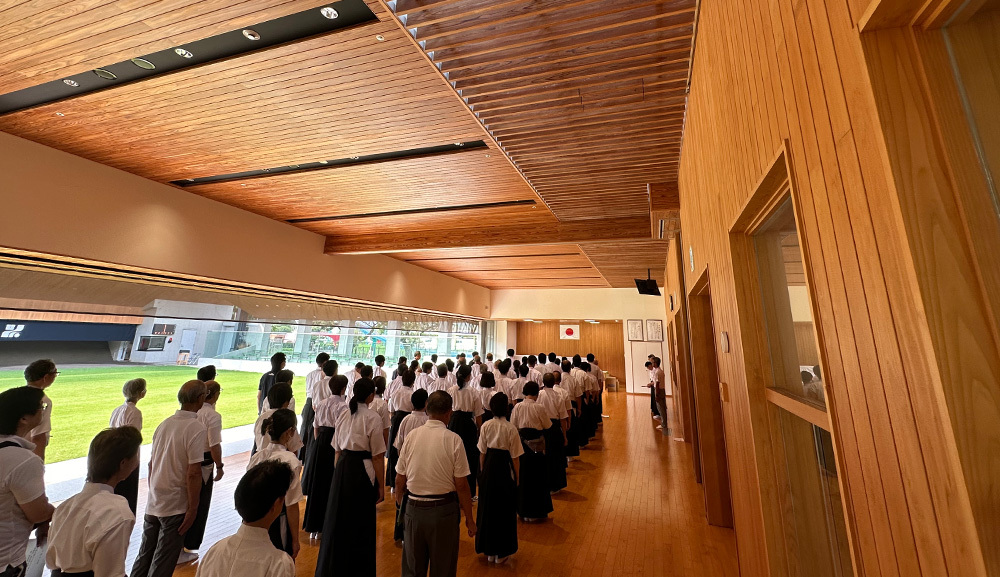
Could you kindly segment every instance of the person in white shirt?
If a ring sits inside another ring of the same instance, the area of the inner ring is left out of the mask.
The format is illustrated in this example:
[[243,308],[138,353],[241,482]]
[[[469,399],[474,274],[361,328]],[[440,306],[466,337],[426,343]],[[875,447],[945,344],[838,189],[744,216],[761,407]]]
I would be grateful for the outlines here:
[[395,492],[396,503],[402,507],[405,520],[405,531],[402,560],[402,577],[425,577],[429,572],[435,576],[457,576],[460,511],[465,514],[467,534],[474,538],[477,528],[472,512],[472,503],[468,481],[469,470],[464,446],[460,437],[446,428],[452,413],[452,397],[443,391],[437,391],[427,399],[428,422],[410,433],[403,445],[397,467],[396,487],[403,489]]
[[544,353],[540,353],[536,358],[536,365],[532,367],[535,368],[543,375],[549,372],[551,372],[546,364],[546,356]]
[[268,531],[272,545],[277,549],[286,553],[293,558],[297,557],[300,548],[299,535],[300,510],[299,505],[303,498],[300,478],[301,464],[294,452],[288,448],[288,443],[297,433],[295,413],[288,409],[278,409],[261,423],[263,431],[271,441],[250,459],[248,466],[252,467],[269,460],[277,460],[287,465],[292,471],[292,480],[284,500],[284,509],[269,527]]
[[295,577],[295,563],[288,554],[271,546],[268,529],[280,515],[284,507],[286,495],[293,480],[292,468],[283,462],[275,460],[267,460],[248,469],[237,485],[234,497],[236,510],[243,521],[235,535],[224,538],[211,547],[198,565],[195,577]]
[[[559,361],[558,356],[553,352],[548,354],[548,361],[545,365],[548,371],[554,373],[561,372],[561,365]],[[541,363],[541,357],[540,360]]]
[[344,394],[347,386],[347,378],[342,375],[334,375],[329,382],[329,396],[316,405],[314,424],[314,443],[311,445],[302,476],[302,485],[303,493],[309,496],[303,517],[303,529],[311,534],[311,539],[319,539],[322,531],[335,468],[336,450],[333,442],[336,424],[341,415],[349,410]]
[[386,360],[384,355],[377,355],[374,360],[375,364],[373,368],[373,372],[371,377],[374,382],[375,377],[376,378],[380,376],[388,381],[388,375],[384,368]]
[[404,363],[400,363],[394,371],[392,379],[387,386],[384,396],[385,400],[389,403],[389,409],[392,413],[391,399],[395,391],[402,386],[402,374],[408,370],[408,366]]
[[300,434],[303,444],[299,457],[304,460],[308,452],[309,446],[313,438],[314,405],[327,396],[329,391],[328,382],[329,378],[323,370],[325,364],[330,361],[329,353],[321,352],[316,357],[317,368],[306,375],[306,397],[301,414],[301,425]]
[[[276,373],[274,386],[282,384],[287,385],[290,389],[293,385],[294,377],[294,372],[288,369],[282,369]],[[273,409],[280,408],[282,407],[272,407],[269,400],[270,396],[269,395],[263,400],[261,413]],[[288,406],[283,408],[287,408],[290,410],[295,411],[295,400],[293,395],[289,400]]]
[[507,397],[512,409],[516,397],[514,389],[515,385],[514,379],[507,377],[510,361],[506,359],[496,364],[496,368],[493,373],[495,377],[495,385],[496,391],[504,393]]
[[523,385],[524,400],[516,405],[511,414],[510,422],[518,430],[525,452],[520,458],[520,480],[518,488],[517,514],[527,522],[534,522],[544,519],[553,511],[552,502],[547,477],[548,465],[545,453],[546,444],[543,432],[551,426],[551,417],[544,407],[536,401],[539,391],[537,383],[528,381]]
[[126,556],[135,519],[125,498],[113,493],[113,488],[139,467],[139,448],[143,439],[138,428],[128,425],[122,427],[106,429],[97,435],[90,444],[87,467],[87,480],[81,492],[63,502],[53,514],[45,563],[55,577],[72,574],[87,574],[105,577],[124,577],[126,573]]
[[201,487],[201,471],[207,432],[205,427],[197,418],[197,413],[201,408],[207,395],[207,388],[202,381],[192,380],[183,385],[177,395],[181,408],[159,425],[153,435],[148,481],[149,489],[143,526],[142,543],[130,574],[134,577],[171,577],[183,545],[183,537],[195,521]]
[[402,376],[402,386],[395,392],[390,400],[390,405],[393,411],[388,439],[387,472],[387,486],[394,491],[395,475],[395,467],[398,459],[399,451],[395,444],[395,440],[400,426],[405,417],[413,411],[412,400],[412,394],[417,390],[427,390],[423,389],[415,389],[414,384],[418,375],[411,371],[406,371]]
[[453,411],[448,428],[462,438],[470,468],[469,482],[472,499],[476,499],[479,464],[478,442],[483,410],[481,397],[471,387],[468,383],[471,376],[471,368],[466,365],[461,365],[456,374],[456,384],[451,386],[447,391],[453,397]]
[[375,399],[375,388],[372,379],[362,378],[355,383],[353,396],[349,403],[349,412],[342,415],[336,425],[335,439],[337,451],[337,462],[324,524],[324,533],[317,560],[315,577],[328,577],[336,574],[366,576],[374,576],[376,572],[376,505],[384,501],[384,457],[386,449],[383,433],[383,420],[367,406]]
[[483,408],[482,422],[484,423],[493,418],[493,414],[491,408],[491,399],[499,392],[495,385],[495,378],[493,372],[484,372],[481,376],[479,383],[479,388],[478,392],[481,404]]
[[52,401],[44,392],[52,384],[59,374],[54,362],[48,359],[33,361],[24,371],[24,375],[27,386],[43,390],[43,396],[42,402],[44,406],[40,422],[30,433],[28,440],[34,444],[34,452],[45,462],[45,451],[50,439],[52,427],[51,423]]
[[[420,372],[416,373],[416,377],[414,385],[414,389],[422,389],[426,390],[430,384],[436,377],[436,365],[430,362],[424,362],[420,368]],[[428,391],[429,394],[432,391]]]
[[597,435],[598,424],[600,420],[600,410],[598,402],[600,397],[598,381],[591,371],[591,368],[588,362],[582,361],[579,367],[579,371],[577,375],[584,384],[585,389],[583,419],[588,440],[593,438]]
[[662,422],[662,418],[657,407],[655,395],[656,383],[656,373],[653,367],[653,363],[652,361],[655,355],[650,354],[646,363],[645,362],[645,367],[649,376],[649,383],[645,386],[650,389],[650,403],[651,413],[654,419]]
[[222,456],[222,418],[215,407],[222,390],[220,384],[213,380],[205,383],[208,393],[204,404],[197,414],[199,420],[206,428],[206,439],[201,472],[201,488],[197,515],[194,523],[185,536],[184,549],[178,559],[178,565],[198,559],[196,551],[200,549],[203,540],[210,507],[214,484],[224,476]]
[[602,419],[604,418],[603,411],[603,395],[605,387],[605,376],[604,372],[598,364],[594,355],[589,353],[587,356],[587,361],[590,365],[591,368],[590,373],[596,378],[598,386],[596,417],[599,425],[603,424]]
[[456,384],[456,377],[455,372],[456,362],[449,358],[443,363],[447,370],[447,374],[445,376],[448,382],[448,387],[452,386]]
[[[303,420],[299,437],[303,440],[303,446],[298,453],[303,464],[303,469],[307,475],[310,468],[311,460],[317,452],[315,446],[311,441],[306,447],[306,436],[315,441],[318,432],[315,423],[318,406],[331,396],[331,379],[337,376],[338,366],[337,360],[326,360],[320,370],[322,377],[313,379],[311,389],[309,379],[307,375],[307,392],[310,396],[305,403],[309,405],[308,415],[305,409],[302,414]],[[304,474],[303,483],[304,494],[308,495],[309,491]],[[305,421],[306,416],[310,417],[307,425]],[[346,376],[344,382],[346,387]]]
[[477,519],[476,552],[487,556],[488,562],[503,563],[517,551],[517,491],[520,467],[520,457],[524,452],[518,431],[507,419],[508,411],[508,400],[503,393],[498,393],[490,399],[490,410],[494,417],[483,425],[478,444],[481,468],[479,501],[477,509]]
[[659,357],[653,357],[653,369],[655,380],[654,394],[658,411],[661,417],[661,422],[658,428],[664,436],[669,436],[670,432],[668,423],[666,401],[665,382],[666,378],[664,372],[661,367],[661,361]]
[[[147,384],[144,378],[136,378],[126,382],[123,387],[123,395],[126,401],[114,410],[111,415],[109,426],[115,428],[130,426],[142,432],[142,413],[137,407],[137,403],[146,396]],[[139,480],[139,468],[137,467],[130,475],[114,486],[114,493],[126,498],[130,509],[134,516],[136,512]]]
[[579,456],[583,434],[581,430],[581,422],[580,415],[582,404],[582,385],[573,376],[571,363],[567,360],[563,360],[561,368],[560,379],[560,385],[567,393],[571,404],[569,429],[567,433],[567,440],[566,455],[571,458]]
[[488,369],[488,370],[493,371],[494,369],[494,358],[492,353],[487,353],[485,363]]
[[539,391],[537,402],[544,406],[551,420],[551,426],[547,428],[544,435],[546,443],[546,455],[548,466],[548,477],[550,493],[556,494],[567,486],[567,459],[565,449],[566,438],[565,434],[568,429],[568,413],[565,407],[564,399],[560,392],[554,389],[555,377],[552,373],[543,376],[543,387]]
[[437,373],[438,377],[428,384],[426,387],[428,394],[432,394],[437,391],[446,391],[452,384],[448,376],[449,375],[447,367],[444,363],[437,366]]
[[[262,432],[262,425],[265,419],[271,416],[277,409],[284,408],[292,410],[292,390],[291,386],[285,383],[278,383],[269,391],[268,395],[267,404],[276,408],[266,408],[259,416],[254,426],[255,444],[251,452],[251,456],[269,444],[270,440],[268,436]],[[297,430],[288,444],[288,449],[297,453],[303,444]]]
[[526,375],[528,380],[534,382],[540,386],[542,386],[542,373],[536,369],[537,363],[537,358],[533,355],[529,355],[527,359],[528,370]]
[[528,378],[529,368],[527,364],[520,364],[517,370],[518,376],[510,383],[510,392],[509,396],[517,403],[524,400],[523,388],[525,383],[530,382]]
[[44,393],[40,388],[26,386],[9,389],[0,393],[0,575],[18,577],[23,575],[26,568],[26,551],[31,530],[38,525],[38,539],[44,539],[53,510],[45,493],[44,464],[34,451],[35,446],[29,439],[32,431],[43,420],[44,406]]
[[388,447],[388,438],[391,425],[391,412],[389,411],[388,404],[383,397],[386,387],[386,380],[384,376],[378,376],[373,379],[375,390],[375,396],[373,400],[369,405],[369,409],[373,410],[382,419],[384,428],[383,427],[384,442]]
[[257,405],[258,415],[263,409],[263,404],[266,399],[269,392],[276,382],[276,374],[285,368],[286,362],[286,358],[285,354],[281,352],[276,352],[270,359],[271,367],[271,371],[263,374],[260,379],[257,396]]
[[[429,418],[425,410],[428,395],[426,391],[421,389],[414,392],[411,396],[412,410],[400,423],[391,450],[395,450],[398,459],[398,452],[402,447],[408,434],[425,423]],[[394,539],[397,543],[401,543],[404,537],[404,521],[403,516],[399,514],[399,505],[396,504],[396,519],[394,531]],[[393,471],[395,468],[395,461],[393,461]]]
[[349,371],[346,375],[348,379],[348,385],[346,393],[349,399],[352,395],[354,383],[362,377],[362,371],[366,365],[362,362],[357,362],[353,370]]

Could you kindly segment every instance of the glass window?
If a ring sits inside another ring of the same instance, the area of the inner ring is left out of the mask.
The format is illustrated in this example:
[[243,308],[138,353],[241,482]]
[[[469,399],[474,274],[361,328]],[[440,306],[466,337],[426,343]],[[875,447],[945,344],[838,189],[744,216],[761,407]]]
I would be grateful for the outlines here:
[[166,337],[160,336],[144,336],[139,339],[138,351],[160,351],[164,350]]

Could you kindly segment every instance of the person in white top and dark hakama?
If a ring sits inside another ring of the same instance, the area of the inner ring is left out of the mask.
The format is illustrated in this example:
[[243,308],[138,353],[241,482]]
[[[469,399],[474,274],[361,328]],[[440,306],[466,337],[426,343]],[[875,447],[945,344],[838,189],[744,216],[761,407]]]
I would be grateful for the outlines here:
[[347,378],[342,375],[334,375],[328,382],[329,396],[318,403],[315,408],[314,431],[314,442],[311,447],[302,478],[303,493],[308,496],[303,517],[303,529],[311,534],[312,539],[320,538],[323,528],[329,496],[335,470],[336,450],[334,443],[335,426],[341,415],[350,411],[344,394],[347,386]]
[[322,352],[317,355],[316,360],[317,368],[306,375],[306,397],[301,414],[301,424],[300,437],[304,445],[299,453],[300,459],[305,460],[313,435],[314,405],[324,398],[324,393],[329,390],[326,382],[329,378],[323,370],[325,363],[329,361],[330,357],[328,353]]
[[207,523],[214,483],[220,480],[224,476],[221,445],[222,439],[222,418],[214,407],[221,393],[221,387],[215,380],[210,380],[205,383],[208,391],[208,395],[203,406],[197,413],[198,419],[206,428],[206,444],[202,462],[201,481],[198,510],[195,521],[185,535],[184,548],[178,560],[178,565],[198,558],[196,551],[200,549]]
[[559,492],[567,486],[567,478],[566,474],[567,462],[565,451],[565,433],[568,428],[568,416],[562,395],[553,388],[555,383],[555,376],[547,373],[543,378],[544,387],[539,391],[537,402],[543,405],[549,414],[551,421],[551,426],[546,429],[544,436],[546,440],[546,455],[548,466],[549,491],[553,494]]
[[288,409],[279,409],[261,423],[262,428],[271,441],[250,459],[248,466],[253,467],[268,460],[278,460],[289,466],[293,473],[293,477],[284,501],[284,508],[268,529],[271,542],[275,548],[285,552],[295,558],[300,550],[299,535],[299,503],[303,498],[300,479],[301,463],[294,452],[288,450],[287,443],[297,434],[295,413]]
[[[127,381],[123,387],[123,395],[127,401],[112,412],[109,427],[116,428],[127,426],[133,427],[142,432],[142,413],[137,407],[137,403],[146,396],[147,388],[146,379],[138,378]],[[139,468],[137,467],[130,475],[114,486],[114,494],[125,497],[134,516],[136,511],[139,480]]]
[[545,444],[544,431],[551,426],[551,419],[544,406],[537,403],[538,385],[529,381],[524,386],[524,401],[516,405],[511,415],[511,424],[518,429],[525,452],[520,458],[520,473],[517,508],[518,515],[527,522],[544,520],[553,509],[548,480],[548,465],[545,453]]
[[453,410],[448,428],[462,438],[470,468],[469,482],[472,499],[476,498],[479,467],[479,453],[478,449],[479,429],[482,423],[482,415],[483,411],[481,398],[468,384],[471,374],[471,368],[466,365],[460,365],[456,373],[456,383],[446,391],[453,397]]
[[[411,396],[412,412],[404,418],[399,425],[397,434],[394,439],[394,444],[391,450],[395,450],[397,455],[402,448],[406,437],[410,432],[426,423],[429,417],[425,411],[426,402],[428,397],[426,390],[420,390],[414,391]],[[394,531],[394,541],[403,542],[404,534],[405,509],[396,504],[396,519]]]
[[126,556],[135,519],[124,497],[114,494],[112,488],[132,474],[139,467],[139,450],[142,440],[141,432],[131,425],[103,430],[92,441],[89,448],[87,480],[81,492],[63,502],[53,514],[45,563],[54,576],[125,577]]
[[284,508],[286,495],[292,482],[293,472],[286,463],[276,460],[267,460],[248,469],[237,485],[234,497],[236,509],[243,521],[236,533],[221,540],[211,547],[198,565],[196,577],[295,577],[295,566],[293,559],[286,553],[271,546],[268,529],[280,515]]
[[427,384],[426,389],[429,395],[437,391],[443,391],[447,392],[448,388],[454,383],[450,382],[448,369],[445,363],[437,366],[437,378]]
[[396,463],[398,459],[399,452],[395,445],[395,440],[400,424],[413,409],[411,399],[414,389],[414,385],[417,375],[411,371],[407,371],[402,374],[402,386],[390,397],[390,407],[393,411],[390,426],[388,441],[387,476],[386,482],[390,489],[394,489]]
[[355,383],[352,397],[349,403],[350,412],[342,415],[337,422],[335,437],[337,452],[337,462],[324,525],[324,531],[316,566],[315,577],[325,577],[340,575],[355,577],[373,577],[376,573],[376,505],[384,500],[384,455],[386,451],[382,419],[368,407],[374,398],[374,384],[370,378],[362,378]]
[[481,474],[479,478],[480,489],[477,516],[476,552],[487,555],[488,562],[502,563],[517,551],[517,491],[521,456],[524,451],[518,431],[507,419],[508,401],[504,393],[498,393],[490,399],[490,409],[494,417],[483,424],[478,444],[480,454]]
[[[491,409],[491,399],[499,392],[495,386],[495,375],[491,372],[483,372],[480,378],[478,395],[479,394],[481,404],[483,408],[482,421],[484,424],[494,417],[493,413]],[[509,410],[504,412],[509,414]]]
[[[317,436],[316,414],[319,406],[332,396],[331,379],[337,376],[338,364],[336,360],[326,360],[320,370],[321,378],[310,381],[311,373],[307,377],[307,404],[310,404],[308,428],[305,423],[307,412],[303,410],[300,436],[304,444],[303,448],[299,453],[303,466],[303,478],[302,483],[304,495],[310,495],[310,482],[306,480],[311,476],[310,471],[312,460],[317,452],[323,452],[321,448],[310,442],[308,446],[305,445],[305,439],[306,433],[314,441]],[[346,388],[346,376],[344,382]]]
[[386,386],[386,378],[381,376],[376,376],[373,380],[375,388],[375,396],[368,408],[377,413],[384,425],[383,434],[385,443],[388,447],[388,437],[391,426],[391,413],[388,407],[388,404],[384,397]]

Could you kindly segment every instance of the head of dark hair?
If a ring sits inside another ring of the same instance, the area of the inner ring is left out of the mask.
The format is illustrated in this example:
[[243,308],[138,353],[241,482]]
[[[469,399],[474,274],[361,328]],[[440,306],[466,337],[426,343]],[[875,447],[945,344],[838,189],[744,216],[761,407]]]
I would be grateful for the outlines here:
[[515,359],[507,366],[512,367],[512,368],[516,375],[520,375],[520,368],[521,364],[520,361]]
[[343,395],[349,383],[348,378],[344,375],[333,375],[330,380],[330,388],[333,395]]
[[415,381],[416,373],[412,371],[407,371],[401,375],[402,379],[402,385],[406,387],[412,387]]
[[432,363],[436,363],[438,359],[438,355],[436,354],[432,354],[431,357],[431,361]]
[[294,429],[297,424],[295,413],[289,409],[278,408],[271,416],[264,419],[261,426],[261,434],[268,435],[273,442],[277,442],[284,433],[290,429]]
[[282,369],[276,373],[275,378],[275,383],[283,383],[292,384],[294,377],[294,372],[288,369]]
[[498,368],[502,375],[506,375],[510,371],[512,364],[510,359],[504,359],[497,364]]
[[545,353],[540,353],[537,357],[537,362],[541,364],[544,364],[547,358]]
[[542,380],[544,387],[549,388],[553,387],[555,384],[555,377],[553,373],[547,373],[543,375]]
[[580,366],[582,360],[580,355],[578,354],[577,354],[573,356],[572,361],[572,365],[576,367]]
[[446,365],[447,369],[449,372],[453,371],[455,367],[455,363],[452,359],[448,358],[449,359],[446,359],[444,364]]
[[527,364],[532,367],[534,367],[537,363],[537,357],[534,355],[528,355],[527,360]]
[[537,396],[539,393],[539,389],[538,384],[533,381],[528,381],[523,385],[522,393],[526,396]]
[[287,383],[276,383],[269,391],[267,397],[270,408],[275,409],[280,409],[290,401],[293,396],[292,387]]
[[526,356],[522,356],[520,360],[520,363],[524,365],[527,365],[528,357]]
[[569,373],[573,367],[572,363],[568,360],[563,360],[561,366],[563,372]]
[[446,365],[442,364],[437,367],[437,371],[439,379],[440,378],[444,378],[448,375],[448,370]]
[[355,364],[355,370],[359,371],[360,374],[361,368],[362,370],[365,365],[365,363],[360,361]]
[[210,380],[205,383],[207,389],[206,402],[210,399],[216,398],[221,392],[221,385],[214,380]]
[[556,354],[554,352],[550,352],[548,356],[549,362],[556,362],[557,358],[558,358]]
[[21,418],[27,416],[36,414],[41,408],[42,399],[44,394],[41,389],[26,386],[22,386],[6,390],[0,394],[0,434],[7,435],[13,435],[17,433],[17,428]]
[[274,459],[264,461],[247,470],[236,487],[234,497],[236,510],[244,521],[250,523],[263,519],[279,499],[283,501],[292,481],[293,473],[289,465],[278,460]]
[[489,403],[490,411],[493,413],[494,417],[501,418],[507,418],[509,410],[509,400],[506,394],[500,392],[492,396]]
[[594,354],[590,353],[589,352],[586,356],[587,361],[591,363],[593,363],[595,359],[595,358]]
[[386,378],[382,376],[378,376],[373,379],[375,390],[376,395],[381,397],[384,393],[387,385]]
[[452,410],[453,404],[453,400],[451,395],[445,391],[438,390],[431,394],[428,398],[426,405],[426,410],[428,415],[436,417],[444,416]]
[[521,377],[527,377],[527,376],[529,372],[529,368],[527,364],[523,364],[518,367],[518,375]]
[[427,391],[423,389],[419,389],[411,394],[411,402],[413,406],[414,410],[424,410],[426,406],[428,395]]
[[408,360],[409,359],[405,356],[400,356],[397,364],[403,364],[403,365],[407,364]]
[[272,368],[272,372],[277,372],[281,370],[286,361],[286,357],[284,353],[278,352],[273,355],[270,359],[271,366]]
[[384,355],[377,355],[374,360],[376,365],[380,367],[384,365],[385,361],[386,360]]
[[515,353],[515,350],[513,349],[508,349],[506,353],[507,355],[507,357],[513,357]]
[[486,359],[489,361],[493,360],[494,356],[493,353],[489,353],[489,351],[486,355]]
[[590,364],[587,362],[581,362],[579,366],[579,368],[585,372],[590,372],[591,368]]
[[87,462],[87,481],[95,483],[103,483],[109,480],[118,472],[122,461],[135,457],[142,442],[142,436],[139,430],[131,425],[112,429],[106,429],[100,432],[92,441],[89,448]]
[[459,388],[460,389],[464,388],[468,382],[472,371],[470,366],[463,365],[459,367],[456,373],[456,383]]
[[415,372],[419,370],[421,365],[419,361],[415,359],[409,363],[409,370]]
[[396,370],[397,376],[400,375],[408,370],[408,365],[404,362],[398,364]]
[[474,357],[479,356],[479,351],[474,351],[470,354]]
[[317,355],[315,360],[317,365],[321,367],[328,361],[330,360],[330,356],[327,352],[322,352]]
[[375,392],[375,383],[369,378],[362,378],[355,382],[353,389],[353,395],[349,402],[350,411],[352,415],[357,412],[359,404],[364,404],[369,396]]
[[818,379],[822,379],[821,370],[821,369],[819,365],[815,365],[814,367],[813,365],[813,373],[816,377]]
[[30,383],[38,381],[46,376],[56,370],[56,365],[51,359],[43,359],[41,360],[37,360],[28,365],[24,371],[24,377],[26,382]]
[[486,371],[488,372],[483,373],[480,379],[480,387],[485,388],[492,388],[496,385],[494,373]]
[[652,367],[652,362],[650,361],[646,361],[644,365],[647,369],[648,368]]
[[803,384],[811,383],[813,379],[813,374],[809,371],[803,370],[799,372]]
[[207,365],[198,369],[196,378],[201,381],[206,382],[216,379],[217,373],[217,368],[213,365]]
[[337,360],[327,360],[323,365],[322,369],[325,375],[331,377],[337,374],[339,367]]
[[374,373],[373,367],[366,365],[360,369],[359,373],[361,378],[367,378],[371,379]]

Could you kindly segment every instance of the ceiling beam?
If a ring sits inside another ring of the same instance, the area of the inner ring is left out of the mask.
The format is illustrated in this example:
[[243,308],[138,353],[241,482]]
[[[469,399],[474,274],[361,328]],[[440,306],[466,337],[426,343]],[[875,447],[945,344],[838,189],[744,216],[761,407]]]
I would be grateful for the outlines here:
[[479,246],[497,246],[553,244],[636,239],[648,240],[650,236],[648,216],[621,218],[595,219],[560,222],[544,228],[519,226],[489,226],[451,229],[447,231],[417,231],[380,236],[367,234],[352,236],[327,237],[325,253],[330,254],[364,254]]

